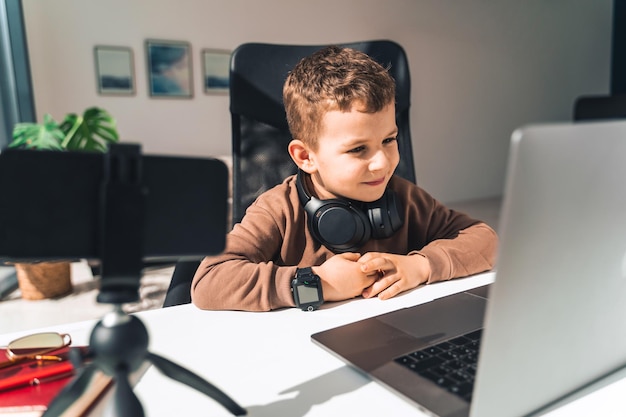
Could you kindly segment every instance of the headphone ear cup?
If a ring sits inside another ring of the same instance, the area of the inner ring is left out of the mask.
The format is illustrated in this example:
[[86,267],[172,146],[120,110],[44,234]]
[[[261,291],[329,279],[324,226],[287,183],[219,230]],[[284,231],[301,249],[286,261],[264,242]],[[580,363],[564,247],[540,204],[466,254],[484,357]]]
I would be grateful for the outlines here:
[[296,183],[297,190],[300,201],[307,215],[309,229],[314,238],[323,245],[335,252],[345,252],[356,251],[371,238],[379,239],[391,237],[403,224],[403,208],[395,193],[388,188],[380,199],[363,207],[356,206],[349,201],[340,199],[321,200],[311,196],[306,187],[302,171],[298,171]]
[[381,239],[391,237],[403,225],[402,206],[394,191],[388,188],[381,198],[375,202],[368,205],[367,211],[372,231],[372,237],[376,239]]
[[362,211],[354,207],[349,203],[338,199],[324,200],[324,201],[311,197],[309,201],[304,207],[308,217],[309,228],[313,236],[321,243],[330,249],[336,252],[347,252],[356,250],[371,238],[371,228],[369,220]]

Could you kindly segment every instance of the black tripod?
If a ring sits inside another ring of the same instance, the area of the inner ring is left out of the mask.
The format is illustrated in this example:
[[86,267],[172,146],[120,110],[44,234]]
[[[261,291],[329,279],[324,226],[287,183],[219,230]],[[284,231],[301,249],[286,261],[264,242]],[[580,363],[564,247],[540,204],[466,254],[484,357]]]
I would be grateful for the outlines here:
[[93,329],[90,339],[90,348],[93,359],[80,373],[52,402],[43,416],[48,417],[61,416],[84,392],[95,373],[99,370],[113,377],[115,382],[115,391],[113,399],[113,411],[115,416],[140,417],[144,416],[143,408],[133,391],[128,379],[130,374],[141,366],[147,360],[167,376],[191,387],[214,399],[234,415],[246,415],[246,410],[240,406],[224,393],[210,383],[188,370],[160,356],[148,351],[148,334],[145,326],[137,317],[128,315],[118,308],[105,316]]
[[[139,285],[143,264],[142,257],[144,202],[146,192],[141,183],[142,169],[140,147],[132,145],[117,145],[109,148],[109,152],[105,154],[102,185],[100,196],[99,250],[101,262],[101,285],[97,301],[115,306],[113,311],[104,316],[93,329],[90,338],[90,361],[73,381],[52,401],[44,415],[48,417],[58,417],[84,393],[95,373],[99,370],[113,377],[115,382],[113,410],[116,416],[126,417],[140,417],[144,415],[143,409],[129,382],[129,375],[148,361],[167,376],[191,387],[211,397],[235,415],[246,415],[246,411],[220,390],[194,373],[162,357],[148,351],[149,337],[146,327],[137,317],[128,315],[122,311],[122,304],[135,301],[139,298]],[[81,357],[75,362],[83,362]]]

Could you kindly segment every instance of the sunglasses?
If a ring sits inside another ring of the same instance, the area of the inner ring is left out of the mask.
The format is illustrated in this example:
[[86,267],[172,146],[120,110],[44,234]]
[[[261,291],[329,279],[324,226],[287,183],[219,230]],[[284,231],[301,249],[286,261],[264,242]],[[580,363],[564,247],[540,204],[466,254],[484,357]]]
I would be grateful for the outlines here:
[[25,386],[32,386],[74,375],[74,366],[69,357],[69,347],[71,340],[70,335],[51,332],[29,335],[12,341],[4,348],[5,358],[0,357],[0,393],[12,389]]
[[46,332],[44,333],[38,333],[22,337],[14,340],[9,343],[6,348],[6,355],[9,362],[0,363],[0,369],[24,360],[59,361],[64,360],[61,357],[47,354],[56,350],[69,346],[71,343],[71,335],[52,332]]

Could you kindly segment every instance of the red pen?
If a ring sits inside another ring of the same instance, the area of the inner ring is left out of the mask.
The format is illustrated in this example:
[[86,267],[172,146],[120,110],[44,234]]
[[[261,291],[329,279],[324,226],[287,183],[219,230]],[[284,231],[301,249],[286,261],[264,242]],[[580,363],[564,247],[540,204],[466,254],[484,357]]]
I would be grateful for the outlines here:
[[57,374],[45,377],[36,377],[31,380],[29,385],[34,386],[39,385],[43,383],[54,381],[68,377],[74,375],[74,371],[73,367],[70,371]]
[[31,385],[37,385],[47,381],[70,376],[74,373],[74,368],[72,362],[68,360],[66,355],[61,355],[63,360],[59,361],[45,361],[35,359],[23,360],[17,362],[0,370],[0,391]]

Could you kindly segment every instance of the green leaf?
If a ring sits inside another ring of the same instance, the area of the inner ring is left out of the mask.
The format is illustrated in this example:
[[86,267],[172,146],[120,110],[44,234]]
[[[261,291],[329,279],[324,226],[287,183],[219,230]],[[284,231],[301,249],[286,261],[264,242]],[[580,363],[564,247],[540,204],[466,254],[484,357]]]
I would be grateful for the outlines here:
[[20,123],[15,125],[12,135],[13,139],[9,147],[16,148],[36,149],[45,150],[63,150],[61,143],[65,135],[58,125],[50,115],[46,113],[43,124],[29,123]]
[[103,152],[106,151],[107,143],[119,142],[119,136],[114,118],[104,110],[96,107],[86,109],[82,116],[78,116],[75,114],[68,114],[60,127],[65,134],[65,138],[62,145],[65,149],[72,150],[82,150]]
[[82,116],[73,113],[67,114],[60,126],[49,114],[45,114],[43,123],[22,123],[14,125],[13,140],[9,146],[31,149],[56,150],[80,150],[100,152],[105,152],[109,143],[119,142],[119,137],[115,119],[106,111],[97,107],[92,107],[85,110]]

